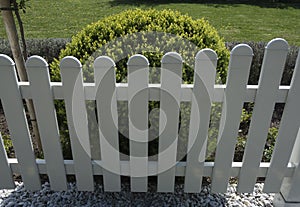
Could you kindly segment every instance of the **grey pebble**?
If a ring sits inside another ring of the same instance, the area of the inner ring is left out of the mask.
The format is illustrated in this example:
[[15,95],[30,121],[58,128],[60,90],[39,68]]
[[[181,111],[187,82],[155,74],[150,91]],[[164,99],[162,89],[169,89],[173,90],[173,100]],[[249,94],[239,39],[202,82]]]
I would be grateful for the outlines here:
[[103,185],[96,184],[94,192],[78,192],[75,183],[68,183],[68,191],[55,192],[50,189],[50,184],[48,183],[43,184],[41,190],[33,193],[25,189],[22,183],[16,183],[16,187],[14,191],[10,190],[0,190],[0,207],[4,207],[25,206],[23,207],[38,206],[142,206],[197,206],[220,207],[226,206],[233,207],[249,207],[260,206],[271,207],[273,206],[272,201],[274,197],[274,194],[270,194],[262,193],[263,185],[259,183],[255,185],[255,188],[252,194],[246,193],[242,194],[236,192],[236,184],[229,185],[226,194],[212,194],[210,191],[210,186],[204,186],[200,193],[192,193],[188,194],[183,191],[184,186],[181,184],[175,186],[175,193],[155,193],[155,186],[150,185],[148,193],[130,193],[130,184],[122,184],[122,191],[114,193],[103,193]]

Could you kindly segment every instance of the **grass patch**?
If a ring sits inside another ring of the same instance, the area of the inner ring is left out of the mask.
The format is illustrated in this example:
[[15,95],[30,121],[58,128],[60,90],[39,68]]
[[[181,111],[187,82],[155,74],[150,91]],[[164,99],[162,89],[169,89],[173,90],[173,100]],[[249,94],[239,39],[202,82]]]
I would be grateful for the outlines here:
[[[22,15],[24,21],[26,36],[28,38],[48,38],[52,37],[61,38],[69,38],[75,34],[88,24],[96,21],[108,15],[118,13],[124,10],[137,7],[146,9],[148,8],[165,9],[167,8],[177,10],[188,14],[194,18],[199,18],[204,17],[219,31],[220,35],[224,37],[225,41],[268,41],[276,37],[280,37],[284,38],[292,45],[300,45],[300,8],[300,4],[290,3],[251,3],[239,4],[240,0],[233,4],[229,4],[224,1],[221,3],[199,3],[195,0],[182,1],[176,0],[166,1],[160,0],[145,2],[131,0],[127,1],[123,0],[87,0],[83,1],[79,0],[54,0],[45,2],[44,0],[33,0],[28,2],[30,7],[27,9],[27,13]],[[5,38],[6,36],[1,17],[0,26],[0,38]]]

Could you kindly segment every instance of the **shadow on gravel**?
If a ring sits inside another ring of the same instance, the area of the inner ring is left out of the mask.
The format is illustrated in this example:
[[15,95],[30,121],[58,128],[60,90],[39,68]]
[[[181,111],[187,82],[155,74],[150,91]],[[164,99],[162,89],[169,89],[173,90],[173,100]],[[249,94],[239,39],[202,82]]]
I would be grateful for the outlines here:
[[183,185],[175,185],[175,193],[159,193],[155,192],[155,187],[150,186],[147,193],[131,193],[129,184],[122,184],[122,188],[121,192],[104,192],[102,184],[95,184],[95,192],[87,192],[77,191],[75,183],[68,183],[68,191],[64,191],[56,192],[51,190],[49,183],[45,182],[42,186],[42,190],[35,192],[25,190],[23,184],[19,183],[14,191],[0,190],[0,206],[12,207],[13,206],[89,206],[146,206],[210,206],[219,207],[226,206],[226,198],[220,194],[213,194],[209,193],[209,187],[207,186],[203,187],[201,193],[188,194],[183,192]]

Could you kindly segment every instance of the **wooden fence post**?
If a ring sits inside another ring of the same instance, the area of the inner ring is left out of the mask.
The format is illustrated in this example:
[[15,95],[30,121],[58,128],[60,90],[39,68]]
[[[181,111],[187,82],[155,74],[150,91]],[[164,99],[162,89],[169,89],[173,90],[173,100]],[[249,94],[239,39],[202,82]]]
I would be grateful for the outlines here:
[[217,56],[216,52],[210,49],[203,49],[197,53],[195,60],[194,79],[194,85],[192,95],[191,115],[190,119],[189,132],[187,154],[187,163],[185,175],[185,181],[184,191],[190,193],[197,193],[201,191],[202,180],[204,169],[205,156],[208,132],[212,102],[212,96],[214,88],[215,81],[217,60]]
[[129,126],[130,154],[130,163],[131,185],[131,192],[147,192],[148,188],[147,182],[148,168],[148,101],[149,63],[145,56],[139,55],[134,55],[129,59],[128,64],[128,98],[129,120]]
[[102,56],[97,58],[94,62],[94,74],[96,94],[97,111],[98,119],[99,130],[100,140],[101,158],[103,175],[104,189],[106,191],[121,191],[120,165],[119,149],[118,128],[117,99],[116,100],[115,81],[116,83],[115,74],[115,64],[112,59],[106,56]]
[[88,130],[88,125],[86,108],[84,90],[83,85],[82,68],[81,64],[78,59],[69,56],[62,59],[60,63],[61,72],[63,87],[64,98],[65,102],[68,125],[71,143],[72,152],[74,163],[75,173],[78,190],[85,191],[94,191],[93,174],[91,160],[91,154]]
[[212,186],[212,191],[217,192],[226,192],[231,173],[232,163],[237,136],[240,123],[240,119],[244,102],[244,95],[246,91],[247,84],[253,53],[252,49],[248,45],[242,44],[236,46],[231,52],[229,68],[227,78],[224,100],[223,101],[222,113],[220,123],[218,140],[215,158],[215,166],[213,171]]
[[177,53],[173,52],[169,52],[163,56],[162,60],[161,73],[160,109],[159,122],[159,140],[158,163],[158,187],[157,185],[158,192],[174,192],[175,176],[175,170],[177,149],[178,133],[179,114],[180,106],[180,91],[182,79],[182,60],[181,56]]
[[[278,188],[281,184],[280,192],[281,193],[277,194],[273,202],[276,207],[284,206],[288,206],[293,207],[300,206],[300,160],[300,123],[299,116],[300,95],[299,97],[300,89],[300,52],[299,52],[293,76],[291,83],[291,87],[287,99],[281,125],[279,131],[274,151],[274,154],[271,161],[271,165],[266,178],[265,185],[266,190],[274,190],[278,193]],[[284,170],[288,161],[292,163],[296,166],[293,176],[288,178],[284,178]]]
[[33,147],[31,142],[30,135],[22,99],[19,86],[17,80],[17,76],[15,68],[15,64],[12,59],[5,55],[0,55],[0,96],[7,122],[11,137],[18,161],[20,168],[22,179],[27,189],[32,190],[40,190],[41,186],[39,176],[39,172],[36,163]]
[[30,83],[30,87],[32,94],[32,99],[34,104],[34,108],[36,112],[36,116],[39,127],[45,160],[46,160],[47,170],[52,190],[67,190],[67,182],[65,174],[65,168],[61,149],[59,132],[53,98],[53,92],[50,83],[50,77],[48,67],[48,63],[42,58],[38,56],[32,56],[27,60],[26,65],[27,72]]
[[240,172],[238,190],[240,192],[247,192],[251,193],[257,180],[257,176],[269,128],[276,101],[275,101],[283,71],[288,51],[288,44],[284,39],[276,38],[268,43],[266,47],[260,76],[252,115],[243,158],[243,165]]

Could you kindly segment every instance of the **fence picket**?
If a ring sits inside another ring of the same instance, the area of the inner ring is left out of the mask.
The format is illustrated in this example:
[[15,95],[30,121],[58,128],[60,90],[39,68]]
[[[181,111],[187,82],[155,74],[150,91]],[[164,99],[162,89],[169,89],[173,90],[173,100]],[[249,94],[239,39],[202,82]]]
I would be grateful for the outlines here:
[[[300,92],[300,52],[299,52],[293,76],[291,83],[291,87],[289,91],[281,121],[277,138],[276,137],[276,142],[271,160],[271,164],[267,174],[265,182],[264,191],[269,192],[278,192],[282,183],[284,177],[284,173],[288,162],[292,152],[299,128],[300,124],[300,112],[299,108],[300,104],[300,100],[299,96]],[[300,162],[298,156],[294,156],[297,161],[293,161],[296,163]],[[299,151],[299,146],[295,144],[295,150]]]
[[39,127],[39,131],[43,147],[43,151],[46,162],[48,174],[52,190],[67,190],[67,184],[63,159],[60,143],[60,139],[56,116],[55,108],[54,107],[53,96],[50,84],[50,79],[47,62],[42,58],[38,56],[32,56],[27,60],[26,65],[27,72],[30,83],[30,88],[32,93],[32,97],[38,125]]
[[158,184],[157,188],[158,192],[174,192],[175,176],[175,170],[177,149],[178,133],[179,114],[180,106],[180,91],[182,79],[182,60],[181,56],[177,53],[173,52],[169,52],[163,56],[161,63],[162,63],[161,70],[161,85],[160,98],[161,96],[160,104],[159,127],[159,134],[158,169]]
[[[300,167],[299,162],[300,146],[300,112],[298,108],[300,104],[300,51],[296,63],[291,86],[279,86],[289,46],[285,40],[278,38],[269,42],[266,48],[258,86],[247,86],[248,79],[253,53],[249,45],[241,44],[232,49],[226,85],[215,85],[217,58],[216,52],[210,49],[204,49],[198,52],[195,59],[194,84],[182,84],[182,71],[183,61],[179,53],[169,52],[162,57],[161,84],[149,84],[149,61],[142,55],[134,55],[128,59],[128,83],[116,83],[115,63],[111,58],[104,56],[98,57],[94,63],[95,83],[83,83],[82,65],[75,57],[65,57],[60,63],[62,83],[51,83],[47,63],[43,58],[36,56],[30,57],[26,63],[29,82],[19,82],[12,59],[5,55],[0,55],[0,96],[3,109],[7,122],[17,159],[7,157],[0,131],[0,188],[15,188],[12,173],[20,173],[26,188],[30,190],[39,190],[41,186],[39,174],[48,174],[52,190],[67,190],[66,174],[75,174],[79,191],[94,191],[93,175],[103,175],[104,190],[113,192],[121,191],[121,175],[131,177],[131,192],[148,192],[148,177],[157,173],[157,192],[174,192],[175,176],[185,176],[184,191],[188,193],[199,193],[201,189],[202,176],[212,177],[212,192],[226,192],[230,176],[239,178],[238,192],[252,192],[257,177],[265,177],[264,192],[279,192],[285,202],[299,203]],[[255,102],[245,150],[242,162],[233,162],[234,152],[244,102]],[[64,100],[72,149],[73,160],[64,160],[61,149],[59,132],[54,104],[54,99]],[[205,162],[212,102],[223,102],[216,153],[214,162]],[[40,132],[45,160],[39,160],[35,158],[23,103],[23,99],[32,99]],[[270,163],[260,163],[274,109],[275,103],[285,103],[284,109],[274,150]],[[149,101],[160,101],[158,161],[148,159],[149,125]],[[183,100],[191,102],[191,109],[188,133],[186,161],[177,162],[177,150],[180,121],[180,104]],[[119,147],[119,130],[117,101],[128,101],[130,160],[124,159]],[[92,108],[90,103],[97,103]]]
[[105,56],[101,56],[96,59],[94,63],[94,70],[96,93],[96,97],[98,117],[99,130],[100,138],[100,147],[102,163],[103,170],[104,190],[107,191],[121,191],[120,168],[119,146],[118,133],[118,121],[117,106],[115,84],[116,81],[115,76],[115,64],[111,58]]
[[[291,162],[295,165],[295,168],[292,176],[290,177],[283,178],[284,174],[282,177],[281,173],[275,177],[275,185],[277,184],[278,186],[278,182],[281,186],[280,187],[280,192],[285,201],[293,203],[300,203],[300,196],[299,198],[300,191],[300,187],[299,189],[300,183],[300,167],[299,163],[300,159],[300,153],[299,149],[300,143],[300,127],[297,134],[297,136],[296,141],[294,146],[290,161]],[[265,186],[267,192],[269,192],[273,191],[272,187],[274,183],[270,182],[270,177],[268,177],[268,173],[266,176],[268,180]],[[286,168],[283,168],[283,172],[286,172]],[[276,185],[275,190],[278,189]]]
[[244,102],[244,96],[246,89],[253,54],[252,50],[249,46],[244,44],[240,44],[233,48],[231,52],[230,61],[223,104],[219,130],[218,140],[215,159],[215,166],[213,171],[212,186],[212,191],[219,192],[226,192],[228,183],[230,178],[230,173],[232,165],[234,154],[235,145],[241,118],[242,110]]
[[129,59],[128,64],[128,99],[129,119],[130,161],[131,185],[131,192],[147,192],[148,157],[148,93],[149,71],[149,63],[145,56],[139,55],[134,55]]
[[252,192],[257,179],[257,175],[263,151],[275,104],[275,98],[277,93],[281,78],[288,50],[288,45],[286,41],[278,38],[270,41],[266,47],[261,71],[258,85],[259,87],[256,95],[254,107],[250,125],[243,160],[243,165],[240,173],[238,189],[239,192]]
[[185,177],[184,192],[195,193],[200,192],[201,188],[205,157],[206,146],[207,140],[207,134],[209,126],[210,114],[212,102],[212,96],[215,80],[217,60],[217,54],[213,50],[209,49],[203,49],[197,53],[195,60],[194,79],[194,85],[193,92],[191,113],[190,122],[188,143],[187,158],[187,163]]
[[4,146],[4,145],[1,134],[0,132],[0,167],[1,165],[0,172],[0,189],[14,189],[15,187],[15,185],[13,179],[12,173],[10,167],[8,163],[7,156]]
[[6,118],[11,137],[18,161],[20,168],[22,179],[27,189],[32,190],[39,190],[41,186],[38,169],[36,163],[27,122],[22,99],[17,81],[17,75],[15,69],[15,65],[12,59],[5,55],[0,55],[0,95],[2,104]]
[[78,190],[83,191],[92,191],[94,188],[93,179],[93,175],[91,161],[91,154],[87,122],[87,115],[85,103],[85,98],[83,85],[82,70],[81,64],[76,58],[68,56],[62,59],[60,63],[62,81],[63,85],[64,98],[65,102],[68,126],[75,169],[75,173]]

